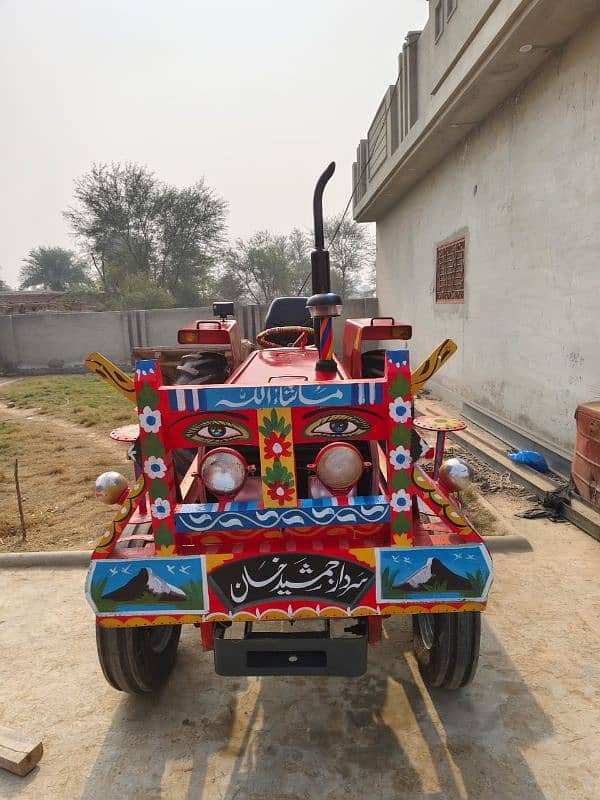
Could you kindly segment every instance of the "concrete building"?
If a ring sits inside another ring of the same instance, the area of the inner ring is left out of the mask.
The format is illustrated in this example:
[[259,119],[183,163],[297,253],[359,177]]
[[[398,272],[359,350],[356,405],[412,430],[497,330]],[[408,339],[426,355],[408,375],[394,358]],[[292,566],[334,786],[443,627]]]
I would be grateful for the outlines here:
[[439,373],[434,386],[440,396],[462,407],[464,415],[499,430],[520,447],[530,441],[560,458],[570,459],[575,436],[574,412],[578,403],[600,398],[600,0],[429,0],[429,19],[422,32],[409,32],[400,56],[397,82],[387,89],[353,165],[354,213],[356,220],[377,222],[377,287],[381,314],[391,314],[414,325],[413,359],[424,357],[445,337],[455,338],[460,350]]

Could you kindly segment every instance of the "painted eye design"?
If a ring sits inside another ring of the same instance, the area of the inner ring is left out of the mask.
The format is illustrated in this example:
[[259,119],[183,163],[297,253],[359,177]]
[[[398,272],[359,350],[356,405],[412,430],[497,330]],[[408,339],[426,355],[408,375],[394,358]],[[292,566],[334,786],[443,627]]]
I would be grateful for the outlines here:
[[189,426],[184,432],[185,437],[193,441],[207,444],[211,444],[215,442],[248,441],[251,437],[250,431],[243,425],[239,423],[224,419],[211,418],[196,422]]
[[354,414],[346,413],[335,413],[319,417],[306,426],[303,433],[305,437],[320,437],[347,438],[364,435],[370,431],[371,427],[370,423],[362,417]]

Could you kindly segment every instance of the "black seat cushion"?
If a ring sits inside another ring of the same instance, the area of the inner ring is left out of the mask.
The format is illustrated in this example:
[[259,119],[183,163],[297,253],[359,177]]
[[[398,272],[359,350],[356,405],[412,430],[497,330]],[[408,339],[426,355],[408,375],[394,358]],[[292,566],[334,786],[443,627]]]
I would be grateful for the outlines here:
[[[273,300],[267,312],[264,329],[277,327],[290,326],[313,327],[312,321],[306,305],[307,297],[282,297]],[[281,346],[286,346],[293,343],[297,336],[296,334],[282,334],[273,334],[270,338]],[[311,337],[309,343],[313,342]]]

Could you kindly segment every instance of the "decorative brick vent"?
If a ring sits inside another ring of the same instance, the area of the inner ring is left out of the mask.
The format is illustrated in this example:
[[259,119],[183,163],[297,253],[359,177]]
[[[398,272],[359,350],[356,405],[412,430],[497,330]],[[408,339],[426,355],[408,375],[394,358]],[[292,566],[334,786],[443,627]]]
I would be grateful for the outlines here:
[[464,302],[464,274],[465,238],[462,237],[451,242],[438,246],[436,254],[436,302]]

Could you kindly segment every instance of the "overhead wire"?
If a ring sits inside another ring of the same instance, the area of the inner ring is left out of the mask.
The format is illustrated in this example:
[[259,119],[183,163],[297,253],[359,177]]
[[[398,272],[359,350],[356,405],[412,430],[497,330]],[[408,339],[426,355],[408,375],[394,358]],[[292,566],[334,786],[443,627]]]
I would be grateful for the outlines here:
[[[334,232],[328,244],[328,248],[332,246],[340,230],[350,206],[366,172],[375,153],[381,137],[386,127],[389,114],[398,90],[399,83],[401,75],[399,75],[395,83],[389,100],[389,104],[386,104],[381,126],[375,137],[370,153],[352,189],[350,196]],[[307,282],[311,275],[310,271],[304,281],[297,295],[300,296],[305,287]]]

